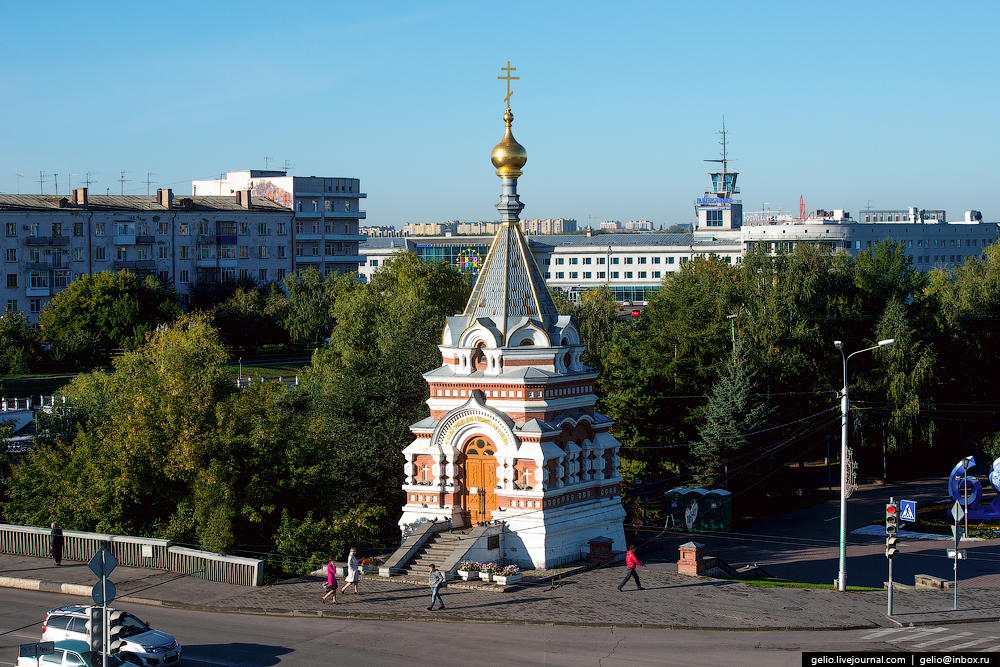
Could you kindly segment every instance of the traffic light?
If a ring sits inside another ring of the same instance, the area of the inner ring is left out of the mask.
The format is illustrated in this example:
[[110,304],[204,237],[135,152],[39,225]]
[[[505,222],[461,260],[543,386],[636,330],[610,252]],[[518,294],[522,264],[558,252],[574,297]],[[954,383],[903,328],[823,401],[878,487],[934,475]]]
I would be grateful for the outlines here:
[[898,537],[892,536],[888,536],[886,539],[886,549],[885,554],[887,558],[893,558],[898,552]]
[[898,532],[899,506],[896,504],[892,503],[886,505],[885,526],[886,535],[894,535]]
[[89,617],[87,626],[90,648],[94,651],[101,651],[103,646],[103,608],[94,606],[89,608]]
[[126,612],[119,610],[115,610],[108,613],[108,630],[109,654],[113,654],[117,652],[125,642],[123,639],[118,638],[119,633],[124,629],[124,624]]

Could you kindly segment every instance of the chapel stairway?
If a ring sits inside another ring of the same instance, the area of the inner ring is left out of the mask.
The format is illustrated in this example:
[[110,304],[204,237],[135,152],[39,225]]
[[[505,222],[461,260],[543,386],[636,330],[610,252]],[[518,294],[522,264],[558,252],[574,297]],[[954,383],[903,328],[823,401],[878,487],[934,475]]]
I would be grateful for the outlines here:
[[438,532],[428,539],[415,554],[398,569],[398,574],[405,576],[426,576],[428,572],[428,566],[433,563],[439,570],[442,566],[457,549],[467,549],[472,547],[475,541],[470,539],[461,531],[444,531]]

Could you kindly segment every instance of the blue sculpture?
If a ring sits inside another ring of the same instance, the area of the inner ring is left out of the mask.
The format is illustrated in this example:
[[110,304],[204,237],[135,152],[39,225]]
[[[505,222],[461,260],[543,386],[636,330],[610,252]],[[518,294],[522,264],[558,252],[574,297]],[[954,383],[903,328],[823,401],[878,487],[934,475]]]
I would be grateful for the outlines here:
[[[950,475],[948,488],[951,498],[964,507],[969,520],[990,521],[1000,521],[1000,457],[993,461],[988,478],[997,495],[989,505],[980,505],[983,493],[982,485],[976,477],[967,474],[967,470],[976,465],[974,458],[970,456],[966,467],[966,458],[961,461],[955,466]],[[968,488],[962,489],[967,482]]]

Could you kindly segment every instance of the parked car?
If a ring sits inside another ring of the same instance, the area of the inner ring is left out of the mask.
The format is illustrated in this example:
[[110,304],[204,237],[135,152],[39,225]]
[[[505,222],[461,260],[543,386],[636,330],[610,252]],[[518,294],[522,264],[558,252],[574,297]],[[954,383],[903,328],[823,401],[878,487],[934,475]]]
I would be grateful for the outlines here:
[[[20,645],[16,667],[102,667],[103,662],[101,653],[97,651],[92,651],[88,643],[84,641],[74,640]],[[118,657],[109,654],[107,662],[108,667],[117,667],[123,663]]]
[[[148,624],[126,611],[108,608],[108,625],[114,640],[109,653],[140,667],[155,667],[177,663],[181,657],[182,649],[176,640],[168,634],[154,630]],[[70,605],[53,609],[48,612],[42,627],[42,641],[78,640],[90,646],[92,641],[90,620],[91,610],[101,608],[83,605]]]
[[631,317],[640,317],[642,313],[640,309],[633,309],[631,312]]

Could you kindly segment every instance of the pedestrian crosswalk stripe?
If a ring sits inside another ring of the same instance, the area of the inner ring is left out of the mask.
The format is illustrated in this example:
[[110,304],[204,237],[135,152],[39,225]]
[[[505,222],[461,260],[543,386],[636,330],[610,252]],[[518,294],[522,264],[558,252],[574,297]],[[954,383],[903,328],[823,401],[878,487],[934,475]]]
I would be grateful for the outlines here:
[[913,633],[908,635],[897,637],[900,641],[917,641],[933,634],[945,631],[947,629],[939,626],[934,628],[928,628],[914,629]]
[[956,633],[958,634],[949,635],[935,639],[923,642],[914,645],[913,648],[921,648],[949,641],[958,639],[972,635],[974,633],[968,632]]
[[904,632],[911,628],[885,628],[887,629],[882,629],[871,634],[862,636],[860,639],[863,640],[868,640],[873,639],[887,635],[895,633]]
[[989,637],[983,638],[967,642],[954,646],[950,647],[950,650],[958,650],[966,648],[989,641],[999,638],[995,636],[991,636]]

